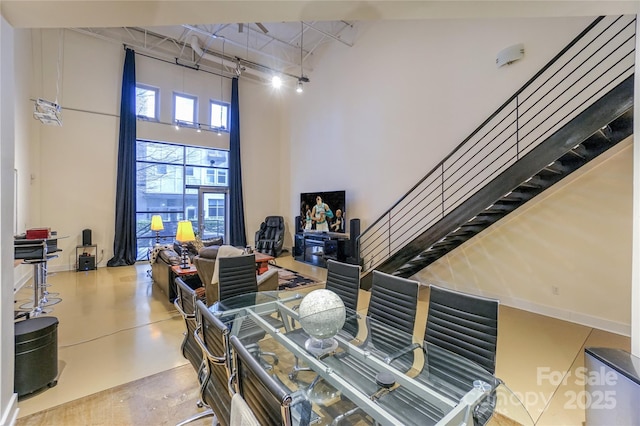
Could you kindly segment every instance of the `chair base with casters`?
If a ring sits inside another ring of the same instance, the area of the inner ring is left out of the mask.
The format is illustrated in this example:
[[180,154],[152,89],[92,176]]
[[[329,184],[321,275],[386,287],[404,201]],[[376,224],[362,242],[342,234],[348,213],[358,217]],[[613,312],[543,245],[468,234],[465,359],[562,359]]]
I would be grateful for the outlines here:
[[[200,413],[195,414],[192,416],[176,424],[176,426],[183,426],[190,423],[198,420],[203,418],[212,416],[215,417],[215,414],[211,408],[207,409],[207,410]],[[219,423],[214,420],[212,422],[213,426]]]

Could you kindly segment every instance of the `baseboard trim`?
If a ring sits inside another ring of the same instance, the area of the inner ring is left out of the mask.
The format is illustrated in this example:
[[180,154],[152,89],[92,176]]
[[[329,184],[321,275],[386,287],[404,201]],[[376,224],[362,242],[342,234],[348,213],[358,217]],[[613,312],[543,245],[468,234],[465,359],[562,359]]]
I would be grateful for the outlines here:
[[621,323],[594,316],[553,307],[507,297],[502,297],[501,303],[508,306],[563,320],[598,329],[629,337],[631,334],[631,328],[630,324]]
[[[626,323],[622,323],[578,312],[574,312],[513,297],[503,294],[491,294],[487,292],[481,292],[481,296],[487,297],[499,300],[500,304],[514,308],[582,325],[629,337],[631,334],[631,325]],[[468,288],[456,288],[454,289],[472,294],[478,294],[478,289]],[[445,284],[441,284],[445,287],[450,287]]]
[[16,423],[19,410],[18,405],[18,397],[17,393],[13,393],[9,402],[7,406],[2,412],[4,413],[0,422],[0,426],[14,426]]

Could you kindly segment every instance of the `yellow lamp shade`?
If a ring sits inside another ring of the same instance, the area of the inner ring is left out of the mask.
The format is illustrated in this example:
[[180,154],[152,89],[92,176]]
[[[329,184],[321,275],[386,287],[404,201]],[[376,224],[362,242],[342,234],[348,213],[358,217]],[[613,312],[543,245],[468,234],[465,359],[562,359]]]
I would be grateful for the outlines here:
[[151,223],[150,228],[153,231],[159,231],[164,230],[163,222],[161,216],[159,215],[153,215],[151,219]]
[[178,224],[176,236],[176,240],[180,242],[185,242],[194,241],[195,237],[193,229],[192,224],[189,220],[178,221]]

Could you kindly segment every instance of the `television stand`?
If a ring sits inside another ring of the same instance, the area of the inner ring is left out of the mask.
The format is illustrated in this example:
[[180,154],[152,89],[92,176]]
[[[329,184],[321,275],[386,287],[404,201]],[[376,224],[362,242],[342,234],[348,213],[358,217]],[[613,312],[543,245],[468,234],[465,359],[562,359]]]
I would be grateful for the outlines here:
[[294,256],[295,260],[326,268],[326,264],[327,258],[341,262],[345,262],[347,257],[346,248],[349,238],[349,234],[344,233],[307,231],[295,235],[295,241]]

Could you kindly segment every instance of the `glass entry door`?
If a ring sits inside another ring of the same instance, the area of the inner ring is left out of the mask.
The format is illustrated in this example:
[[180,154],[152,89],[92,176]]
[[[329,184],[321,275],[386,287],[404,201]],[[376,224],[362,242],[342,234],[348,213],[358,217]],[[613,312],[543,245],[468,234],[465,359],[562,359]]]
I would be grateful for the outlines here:
[[222,237],[224,242],[228,242],[228,189],[217,187],[200,187],[198,194],[198,233],[203,241],[211,238]]

